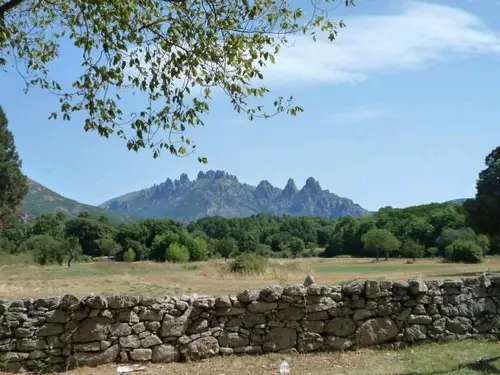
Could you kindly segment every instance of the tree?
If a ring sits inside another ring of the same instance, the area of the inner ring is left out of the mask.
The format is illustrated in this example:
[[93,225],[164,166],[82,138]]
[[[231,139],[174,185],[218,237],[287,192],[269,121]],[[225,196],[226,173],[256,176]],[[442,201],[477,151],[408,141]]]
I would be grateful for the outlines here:
[[482,262],[483,258],[483,250],[479,245],[472,241],[459,239],[460,240],[456,240],[445,248],[445,257],[447,261],[453,262],[476,263]]
[[303,240],[297,237],[293,237],[289,239],[288,243],[288,247],[290,250],[292,254],[294,259],[305,250],[305,245]]
[[62,245],[68,257],[67,265],[69,269],[71,267],[71,263],[75,260],[76,257],[82,254],[82,249],[79,242],[78,238],[74,237],[68,237],[70,238],[66,238]]
[[166,251],[166,258],[169,262],[176,263],[184,263],[189,261],[190,259],[190,254],[189,250],[186,246],[176,243],[171,243]]
[[62,248],[62,244],[51,236],[49,235],[36,235],[31,237],[25,241],[21,245],[21,251],[32,252],[34,261],[40,265],[45,265],[55,263],[62,265],[64,258],[64,252]]
[[124,252],[123,256],[123,260],[128,263],[134,262],[136,258],[136,255],[133,249],[131,248],[128,249],[128,250]]
[[226,260],[238,252],[238,248],[237,243],[235,239],[231,237],[227,237],[229,238],[224,238],[218,241],[216,248],[217,250],[220,254]]
[[425,246],[411,239],[408,239],[403,243],[402,250],[403,257],[412,258],[415,262],[416,258],[420,258],[424,257],[425,251]]
[[385,259],[388,261],[389,253],[398,249],[400,244],[398,239],[394,236],[392,232],[386,229],[375,229],[370,230],[362,236],[362,241],[366,249],[376,254],[376,259],[378,260],[380,256],[381,251],[385,253]]
[[[187,126],[203,125],[203,115],[208,112],[212,90],[216,89],[226,95],[235,111],[246,115],[251,119],[283,113],[294,115],[303,109],[293,103],[293,98],[277,97],[269,111],[264,98],[269,90],[258,82],[264,78],[263,70],[266,65],[274,62],[282,46],[287,45],[291,35],[302,33],[315,38],[317,30],[326,34],[329,40],[335,40],[338,29],[344,26],[343,21],[333,22],[327,10],[336,0],[311,0],[308,16],[304,10],[281,0],[250,1],[246,0],[223,1],[217,0],[171,0],[57,1],[2,0],[0,6],[0,66],[15,65],[14,71],[20,71],[28,87],[39,87],[60,97],[60,108],[51,114],[50,119],[62,115],[63,120],[70,121],[74,113],[85,112],[84,131],[97,131],[99,135],[107,137],[114,133],[125,140],[128,148],[136,151],[143,148],[151,148],[155,158],[163,148],[175,155],[186,155],[195,145],[183,135]],[[60,54],[61,42],[67,38],[82,60],[74,64],[81,76],[71,77],[68,85],[52,78],[50,65]],[[130,111],[122,101],[131,93],[137,93],[143,104],[135,111]],[[158,140],[155,136],[162,129],[166,135]],[[342,0],[346,6],[353,5],[353,0]]]
[[476,194],[475,199],[470,199],[464,202],[464,208],[467,214],[467,221],[477,232],[487,234],[492,236],[500,234],[500,146],[490,152],[485,159],[486,168],[479,173],[479,178],[476,185]]
[[122,251],[122,248],[112,237],[108,235],[98,240],[100,252],[103,255],[110,257],[110,258],[115,256]]
[[[0,229],[6,227],[6,217],[15,213],[16,210],[28,192],[29,188],[27,177],[22,172],[22,162],[16,150],[13,134],[8,128],[8,120],[1,106],[0,107]],[[1,16],[0,18],[0,27],[1,25]]]

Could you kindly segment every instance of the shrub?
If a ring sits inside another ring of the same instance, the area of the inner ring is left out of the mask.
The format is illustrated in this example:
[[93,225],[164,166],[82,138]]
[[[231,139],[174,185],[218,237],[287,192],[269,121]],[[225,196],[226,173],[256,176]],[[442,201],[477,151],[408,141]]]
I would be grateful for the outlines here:
[[421,258],[425,255],[425,250],[424,246],[415,241],[411,239],[407,239],[404,243],[402,249],[402,253],[403,257],[410,258],[412,258],[414,262],[416,258]]
[[299,254],[305,250],[305,245],[303,240],[297,237],[292,237],[287,241],[287,246],[289,250],[293,255],[293,259],[300,255]]
[[315,253],[314,249],[309,248],[307,249],[306,249],[300,253],[300,257],[305,258],[315,257]]
[[126,262],[130,262],[128,263],[135,261],[136,257],[136,255],[135,251],[131,248],[128,249],[128,250],[124,252],[123,256],[123,260]]
[[262,257],[255,254],[249,254],[245,253],[238,256],[231,262],[230,267],[230,272],[245,273],[263,273],[267,269],[268,265],[268,260]]
[[184,263],[189,261],[190,259],[190,254],[189,250],[186,246],[178,244],[179,243],[171,243],[166,251],[166,257],[167,261],[174,263]]
[[49,235],[35,235],[23,242],[20,247],[21,252],[33,252],[33,260],[40,265],[44,265],[56,263],[62,265],[64,258],[64,254],[61,242],[58,241]]
[[439,248],[437,247],[431,247],[426,250],[429,257],[431,258],[435,258],[437,255],[439,251]]
[[445,249],[445,257],[447,261],[454,262],[474,263],[478,263],[482,262],[483,258],[483,249],[479,245],[472,241],[464,240],[455,240],[452,244],[448,245]]

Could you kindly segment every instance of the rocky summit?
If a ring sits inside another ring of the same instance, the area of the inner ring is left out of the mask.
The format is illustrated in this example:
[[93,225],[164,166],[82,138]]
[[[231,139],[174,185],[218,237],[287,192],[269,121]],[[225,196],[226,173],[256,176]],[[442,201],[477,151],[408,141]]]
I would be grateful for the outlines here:
[[181,174],[180,178],[173,180],[169,178],[164,182],[145,189],[127,194],[104,202],[100,207],[114,211],[128,214],[139,218],[168,217],[188,222],[207,216],[242,217],[264,212],[280,215],[304,216],[309,215],[326,217],[359,216],[366,214],[366,210],[351,200],[322,189],[318,181],[311,177],[307,179],[305,184],[299,191],[293,179],[289,179],[286,185],[283,189],[274,186],[266,180],[262,181],[256,186],[239,182],[236,176],[223,171],[200,172],[195,180],[190,180],[187,174]]

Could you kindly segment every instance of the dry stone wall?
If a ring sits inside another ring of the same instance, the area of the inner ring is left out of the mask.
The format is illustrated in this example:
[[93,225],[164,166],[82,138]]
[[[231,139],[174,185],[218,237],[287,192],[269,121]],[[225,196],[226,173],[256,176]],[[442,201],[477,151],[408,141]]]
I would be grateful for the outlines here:
[[70,295],[62,297],[12,301],[0,300],[0,366],[11,371],[52,369],[61,370],[77,366],[93,366],[113,362],[143,361],[166,362],[202,359],[217,355],[252,354],[290,350],[302,352],[355,349],[362,347],[381,347],[398,348],[416,342],[456,340],[470,338],[498,340],[500,330],[500,274],[484,275],[478,277],[455,280],[425,281],[417,277],[406,281],[373,281],[357,280],[339,286],[311,285],[272,285],[260,290],[246,290],[236,296],[210,297],[206,296],[160,297],[107,296],[93,295],[79,299]]

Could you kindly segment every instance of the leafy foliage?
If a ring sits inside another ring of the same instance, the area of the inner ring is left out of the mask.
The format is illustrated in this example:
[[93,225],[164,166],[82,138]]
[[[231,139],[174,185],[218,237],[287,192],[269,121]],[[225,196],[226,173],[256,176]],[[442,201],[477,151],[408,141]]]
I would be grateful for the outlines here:
[[176,263],[181,263],[188,262],[190,259],[190,252],[188,248],[184,245],[179,244],[174,242],[175,243],[171,243],[166,251],[166,258],[169,262]]
[[266,269],[268,267],[268,263],[266,258],[259,256],[255,254],[242,254],[238,256],[231,262],[230,267],[231,272],[240,273],[263,273]]
[[460,240],[456,240],[445,248],[445,257],[448,261],[453,262],[476,263],[480,263],[483,259],[483,251],[480,246],[476,243],[472,241],[468,240]]
[[[8,128],[8,120],[1,106],[0,108],[0,228],[7,227],[9,219],[17,210],[21,202],[28,192],[28,188],[27,177],[21,172],[22,162],[16,150],[13,135]],[[0,27],[1,25],[1,16],[0,18]]]
[[136,256],[135,251],[131,248],[128,249],[128,250],[124,252],[123,256],[123,260],[126,262],[134,262],[136,258]]
[[[330,40],[335,39],[338,29],[344,26],[342,21],[334,22],[330,18],[327,10],[335,0],[310,1],[310,14],[288,2],[272,0],[253,1],[237,0],[229,2],[214,0],[158,0],[72,1],[47,1],[5,0],[0,3],[0,66],[11,62],[24,78],[27,88],[36,86],[60,97],[60,109],[51,113],[50,118],[57,118],[60,114],[64,120],[70,121],[74,113],[84,112],[84,131],[97,131],[99,135],[106,137],[115,134],[125,140],[128,148],[134,150],[150,148],[156,158],[163,148],[174,155],[184,156],[194,149],[194,144],[185,135],[186,126],[202,126],[204,115],[210,111],[209,101],[214,90],[224,93],[236,112],[244,114],[251,120],[257,117],[267,118],[280,113],[296,114],[303,109],[293,103],[293,98],[277,97],[274,101],[264,100],[270,90],[258,82],[264,78],[263,67],[274,62],[282,46],[288,44],[290,35],[302,33],[315,39],[317,30],[325,33]],[[53,79],[50,64],[59,56],[62,40],[69,40],[82,58],[79,76],[72,78],[69,86],[60,80]],[[122,100],[132,93],[137,94],[144,104],[136,111],[127,112]],[[351,5],[354,0],[344,0],[346,5]],[[157,133],[165,133],[164,137],[156,138]]]
[[375,253],[377,260],[378,260],[380,256],[380,252],[384,252],[386,260],[388,259],[390,253],[398,249],[400,245],[399,241],[389,230],[385,229],[372,229],[363,235],[362,240],[363,244],[366,249]]

